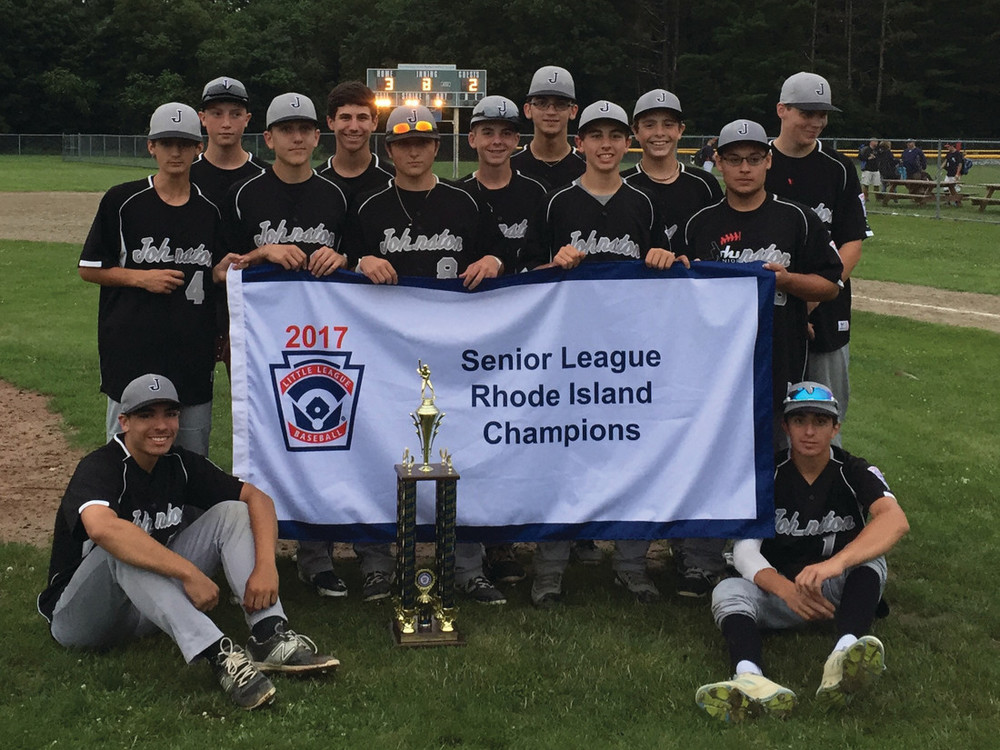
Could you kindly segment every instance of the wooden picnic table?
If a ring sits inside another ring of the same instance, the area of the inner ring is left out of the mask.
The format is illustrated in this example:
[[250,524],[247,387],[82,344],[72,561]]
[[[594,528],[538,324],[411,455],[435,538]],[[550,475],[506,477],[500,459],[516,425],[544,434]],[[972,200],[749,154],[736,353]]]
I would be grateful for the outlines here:
[[994,198],[993,194],[1000,189],[1000,183],[987,183],[982,185],[987,191],[985,196],[980,198],[971,198],[972,203],[979,206],[979,211],[984,212],[987,205],[996,205],[1000,204],[1000,198]]
[[[883,181],[883,191],[876,194],[879,200],[887,205],[891,199],[897,201],[902,198],[907,198],[912,200],[918,205],[934,200],[934,190],[936,182],[928,180],[916,180],[888,179]],[[906,193],[898,192],[899,186],[907,189]]]

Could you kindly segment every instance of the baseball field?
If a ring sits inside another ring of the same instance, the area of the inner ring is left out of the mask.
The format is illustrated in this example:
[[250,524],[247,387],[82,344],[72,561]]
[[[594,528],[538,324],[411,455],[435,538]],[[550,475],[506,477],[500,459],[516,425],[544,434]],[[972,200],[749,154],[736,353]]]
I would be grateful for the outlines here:
[[[888,670],[877,687],[840,714],[823,714],[811,700],[832,642],[830,625],[765,638],[766,667],[773,678],[796,691],[801,701],[792,719],[729,726],[707,719],[693,704],[698,685],[728,677],[727,657],[705,602],[688,603],[674,596],[674,569],[661,544],[654,547],[650,564],[664,601],[642,606],[613,584],[610,560],[594,568],[570,566],[567,604],[557,611],[533,610],[526,581],[508,588],[505,607],[462,606],[458,620],[469,642],[465,649],[394,650],[389,634],[390,609],[353,598],[320,601],[296,579],[292,561],[281,558],[282,598],[295,626],[344,663],[332,679],[277,681],[278,700],[271,709],[246,715],[234,708],[203,665],[187,667],[164,635],[103,655],[67,652],[52,641],[33,601],[44,584],[50,529],[61,493],[80,455],[103,442],[104,399],[98,392],[96,337],[97,289],[77,277],[76,258],[103,189],[146,174],[146,170],[64,163],[55,158],[0,159],[0,441],[0,639],[4,686],[0,710],[2,747],[216,747],[553,748],[574,747],[741,748],[991,748],[1000,716],[1000,615],[992,562],[997,549],[1000,401],[995,383],[1000,357],[1000,226],[877,214],[856,275],[851,410],[844,431],[844,447],[879,465],[910,519],[911,532],[890,554],[889,615],[874,631],[886,644]],[[211,457],[225,467],[232,463],[227,379],[219,369]],[[245,633],[237,608],[222,603],[217,614],[224,631]],[[353,591],[360,589],[358,565],[344,547],[340,571]]]

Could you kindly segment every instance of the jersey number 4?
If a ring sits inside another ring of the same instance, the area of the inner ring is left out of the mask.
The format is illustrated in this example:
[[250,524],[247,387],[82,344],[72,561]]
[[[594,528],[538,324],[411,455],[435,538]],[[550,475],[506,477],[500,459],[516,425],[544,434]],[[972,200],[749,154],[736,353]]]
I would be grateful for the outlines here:
[[185,291],[185,295],[186,299],[192,302],[196,305],[202,305],[205,299],[205,293],[203,281],[204,279],[204,270],[197,270],[194,274]]

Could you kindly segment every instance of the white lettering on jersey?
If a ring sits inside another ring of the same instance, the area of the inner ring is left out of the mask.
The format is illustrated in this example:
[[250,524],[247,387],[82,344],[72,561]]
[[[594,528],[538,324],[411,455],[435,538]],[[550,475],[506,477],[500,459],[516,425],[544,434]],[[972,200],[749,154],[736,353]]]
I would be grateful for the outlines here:
[[275,228],[271,229],[271,222],[267,220],[260,222],[261,232],[253,237],[256,247],[268,244],[293,244],[299,242],[311,244],[316,244],[333,248],[335,244],[335,233],[327,230],[322,222],[314,227],[306,228],[296,227],[288,228],[283,218]]
[[798,511],[794,512],[790,518],[786,518],[786,509],[781,508],[776,509],[775,530],[777,534],[796,537],[807,536],[817,536],[855,529],[855,519],[851,516],[839,517],[831,510],[820,520],[813,519],[807,522],[804,528],[800,525]]
[[164,238],[159,246],[155,245],[152,237],[143,237],[141,247],[130,252],[135,263],[172,263],[198,265],[208,267],[212,267],[212,259],[211,252],[206,249],[204,243],[194,248],[171,248],[169,237]]
[[676,233],[679,225],[675,224],[669,227],[665,227],[665,233],[668,239],[672,239]]
[[580,251],[587,254],[602,253],[610,253],[640,259],[640,250],[638,244],[632,241],[627,233],[619,238],[597,237],[595,229],[591,231],[586,240],[582,240],[582,231],[573,231],[570,236],[570,244]]
[[132,513],[132,519],[133,523],[149,533],[151,528],[162,529],[168,528],[179,525],[182,521],[183,513],[183,506],[174,506],[169,502],[166,511],[160,511],[156,513],[155,522],[148,512],[143,510],[134,510]]
[[384,255],[390,253],[418,251],[440,251],[461,252],[463,245],[462,238],[451,234],[448,228],[429,237],[420,233],[415,239],[411,238],[408,226],[397,239],[394,228],[384,229],[384,239],[379,245],[380,252]]
[[527,225],[527,218],[515,224],[497,223],[504,237],[508,239],[521,239],[526,235]]
[[833,218],[833,213],[832,209],[826,207],[822,201],[819,205],[812,208],[814,212],[822,222],[828,226],[832,224]]
[[748,263],[757,261],[778,263],[787,268],[791,261],[791,254],[777,249],[773,242],[769,247],[756,250],[745,248],[741,250],[732,248],[728,243],[719,253],[719,257],[722,262]]

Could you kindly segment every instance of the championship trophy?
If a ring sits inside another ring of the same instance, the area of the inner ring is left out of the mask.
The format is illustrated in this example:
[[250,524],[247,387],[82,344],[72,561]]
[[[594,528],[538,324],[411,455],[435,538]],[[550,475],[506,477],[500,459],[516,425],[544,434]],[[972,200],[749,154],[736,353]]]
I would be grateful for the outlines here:
[[[436,406],[429,366],[418,360],[418,374],[422,377],[420,407],[411,415],[420,441],[422,463],[414,468],[415,459],[406,448],[401,463],[394,466],[397,476],[397,563],[396,578],[399,593],[395,600],[394,639],[399,646],[464,645],[465,641],[455,626],[455,535],[458,473],[454,469],[450,455],[445,449],[440,451],[441,463],[429,463],[432,445],[444,415]],[[416,568],[416,526],[417,482],[434,481],[436,485],[435,530],[435,570]]]

